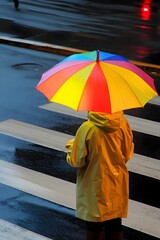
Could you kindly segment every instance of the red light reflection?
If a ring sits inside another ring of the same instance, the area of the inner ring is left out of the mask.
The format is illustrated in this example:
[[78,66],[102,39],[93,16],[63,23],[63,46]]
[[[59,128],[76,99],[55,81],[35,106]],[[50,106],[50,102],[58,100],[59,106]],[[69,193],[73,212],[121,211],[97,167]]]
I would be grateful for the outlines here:
[[149,7],[147,6],[143,8],[144,13],[145,12],[148,12],[149,11]]

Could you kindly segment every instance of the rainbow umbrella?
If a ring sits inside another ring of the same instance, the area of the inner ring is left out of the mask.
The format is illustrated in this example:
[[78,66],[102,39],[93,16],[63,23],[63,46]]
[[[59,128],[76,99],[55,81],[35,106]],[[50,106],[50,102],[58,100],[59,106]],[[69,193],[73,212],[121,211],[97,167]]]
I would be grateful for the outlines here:
[[158,95],[155,88],[153,79],[146,73],[123,57],[118,55],[108,53],[97,50],[90,52],[85,52],[78,54],[74,54],[68,57],[44,73],[40,81],[36,87],[36,89],[43,93],[47,97],[49,101],[59,103],[79,111],[91,111],[113,113],[122,110],[133,108],[143,107],[149,100]]

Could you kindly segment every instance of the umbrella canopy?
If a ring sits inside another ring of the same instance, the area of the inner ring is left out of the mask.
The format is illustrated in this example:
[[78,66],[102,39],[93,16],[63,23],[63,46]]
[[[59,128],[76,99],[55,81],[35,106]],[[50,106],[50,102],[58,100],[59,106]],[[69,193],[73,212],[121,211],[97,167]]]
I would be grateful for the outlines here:
[[58,103],[72,108],[78,111],[91,111],[111,113],[132,108],[142,107],[151,99],[157,95],[157,93],[154,84],[154,80],[146,73],[123,57],[118,55],[108,53],[97,50],[90,52],[85,52],[78,54],[74,54],[68,57],[44,73],[40,81],[36,87],[36,89],[43,93],[47,97],[49,101]]

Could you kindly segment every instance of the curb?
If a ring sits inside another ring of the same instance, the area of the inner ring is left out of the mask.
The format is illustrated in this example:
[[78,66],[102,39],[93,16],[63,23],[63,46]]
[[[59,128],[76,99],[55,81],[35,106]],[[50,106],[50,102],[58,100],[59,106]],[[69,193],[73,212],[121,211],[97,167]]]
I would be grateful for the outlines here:
[[34,41],[22,39],[17,38],[13,38],[4,36],[0,36],[0,43],[5,44],[6,44],[19,47],[26,48],[39,51],[51,53],[67,56],[71,55],[72,54],[78,53],[85,52],[84,50],[67,47],[59,46],[60,45],[49,44],[41,42]]
[[[5,44],[11,45],[13,46],[25,48],[39,51],[44,52],[62,55],[67,56],[74,54],[79,53],[85,52],[85,50],[78,49],[67,47],[51,44],[44,43],[40,42],[22,39],[17,38],[13,38],[4,36],[0,36],[0,43]],[[160,65],[151,64],[137,61],[131,60],[129,61],[136,65],[144,71],[149,74],[155,77],[160,77]]]

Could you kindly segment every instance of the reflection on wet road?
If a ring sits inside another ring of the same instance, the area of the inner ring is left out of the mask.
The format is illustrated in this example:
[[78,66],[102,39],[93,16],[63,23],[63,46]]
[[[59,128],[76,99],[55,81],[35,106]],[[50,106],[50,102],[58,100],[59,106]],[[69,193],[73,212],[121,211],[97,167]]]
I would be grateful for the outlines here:
[[[15,223],[22,227],[26,227],[26,224],[31,231],[39,233],[43,236],[45,232],[45,236],[55,240],[62,239],[66,240],[70,239],[74,239],[79,240],[83,239],[84,231],[84,223],[76,218],[75,217],[75,211],[70,209],[50,202],[36,197],[18,190],[12,188],[2,184],[0,186],[1,195],[0,208],[1,210],[3,207],[3,211],[1,211],[1,218],[7,220],[8,220],[8,211],[9,213],[9,219],[11,223]],[[73,238],[71,233],[73,233],[74,238]]]

